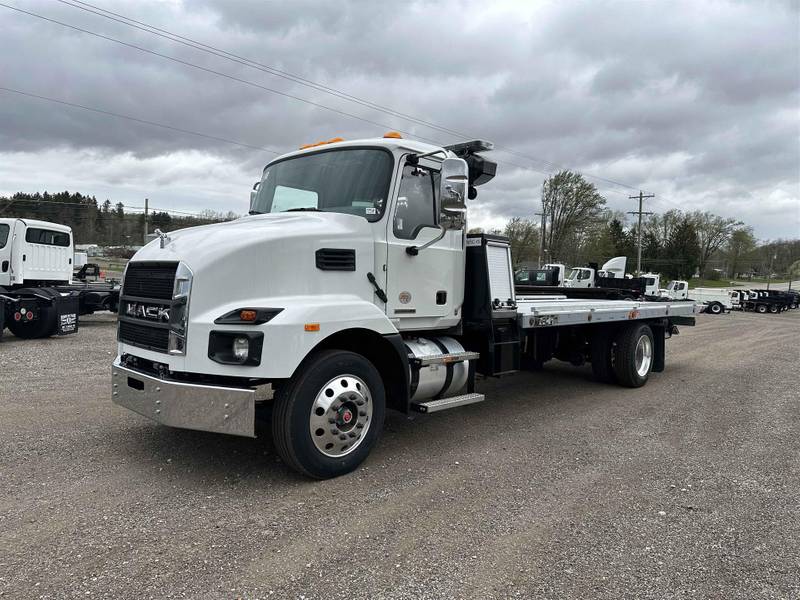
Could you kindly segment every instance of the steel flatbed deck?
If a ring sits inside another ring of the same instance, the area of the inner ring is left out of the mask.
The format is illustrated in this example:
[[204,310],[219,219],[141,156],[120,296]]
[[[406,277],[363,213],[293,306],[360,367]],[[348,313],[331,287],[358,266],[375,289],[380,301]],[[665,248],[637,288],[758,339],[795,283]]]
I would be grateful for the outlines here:
[[693,320],[697,312],[696,303],[689,301],[667,302],[651,302],[647,301],[575,299],[560,295],[533,295],[529,296],[517,296],[516,300],[520,326],[524,329],[625,321],[668,318],[679,324],[693,325]]

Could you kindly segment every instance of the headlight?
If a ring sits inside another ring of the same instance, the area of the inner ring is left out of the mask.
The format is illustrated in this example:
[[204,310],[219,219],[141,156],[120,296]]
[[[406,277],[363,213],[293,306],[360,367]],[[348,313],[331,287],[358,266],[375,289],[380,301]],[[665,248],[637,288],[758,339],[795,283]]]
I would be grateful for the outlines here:
[[244,337],[237,337],[233,339],[232,347],[233,356],[242,362],[246,360],[249,354],[249,342],[248,338]]
[[260,366],[264,335],[261,331],[212,331],[209,335],[208,357],[215,362],[222,364],[253,366]]
[[190,295],[193,277],[193,273],[182,261],[177,268],[174,282],[172,304],[170,310],[170,328],[168,353],[174,355],[186,355],[186,341]]

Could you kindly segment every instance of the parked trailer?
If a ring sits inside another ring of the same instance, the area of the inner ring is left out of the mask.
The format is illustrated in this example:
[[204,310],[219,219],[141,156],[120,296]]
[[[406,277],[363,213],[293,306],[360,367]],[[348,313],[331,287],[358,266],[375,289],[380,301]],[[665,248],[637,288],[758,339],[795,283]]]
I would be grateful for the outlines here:
[[0,220],[0,337],[7,326],[15,336],[22,338],[37,338],[77,333],[79,315],[102,310],[116,311],[119,297],[119,286],[112,283],[72,282],[74,252],[71,228],[63,225],[30,219],[6,218]]
[[380,436],[386,409],[432,413],[486,400],[476,389],[477,376],[495,377],[538,367],[554,358],[580,364],[590,363],[597,379],[636,389],[665,367],[665,342],[681,324],[694,325],[695,303],[570,299],[563,295],[527,296],[515,293],[509,240],[491,235],[466,235],[466,199],[476,197],[476,187],[493,178],[496,165],[480,154],[493,146],[481,140],[439,148],[393,135],[389,138],[318,144],[281,157],[268,164],[252,197],[250,215],[234,221],[162,234],[132,257],[125,274],[120,302],[118,353],[112,368],[112,401],[165,425],[254,437],[257,410],[269,414],[276,451],[289,466],[313,478],[328,478],[351,471],[363,461]]

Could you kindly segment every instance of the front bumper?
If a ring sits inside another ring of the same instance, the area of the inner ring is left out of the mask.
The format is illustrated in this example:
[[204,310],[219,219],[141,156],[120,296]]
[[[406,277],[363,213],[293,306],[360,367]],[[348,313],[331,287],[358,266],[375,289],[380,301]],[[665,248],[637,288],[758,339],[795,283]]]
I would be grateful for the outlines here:
[[185,383],[161,379],[121,366],[118,357],[112,367],[112,398],[113,402],[160,423],[173,427],[222,433],[250,437],[255,437],[255,390]]

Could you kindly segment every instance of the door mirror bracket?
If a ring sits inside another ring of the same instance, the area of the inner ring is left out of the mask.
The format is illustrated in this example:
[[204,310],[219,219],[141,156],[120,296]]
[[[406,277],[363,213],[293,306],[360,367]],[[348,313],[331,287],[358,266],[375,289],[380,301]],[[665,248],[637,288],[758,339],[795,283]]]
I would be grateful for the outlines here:
[[437,202],[437,212],[439,216],[439,224],[440,232],[437,237],[420,246],[410,246],[406,248],[406,253],[411,256],[417,256],[420,251],[440,241],[449,230],[459,230],[465,228],[466,204],[466,199],[469,193],[468,188],[469,175],[468,166],[465,160],[458,158],[445,158],[441,163],[440,180]]

